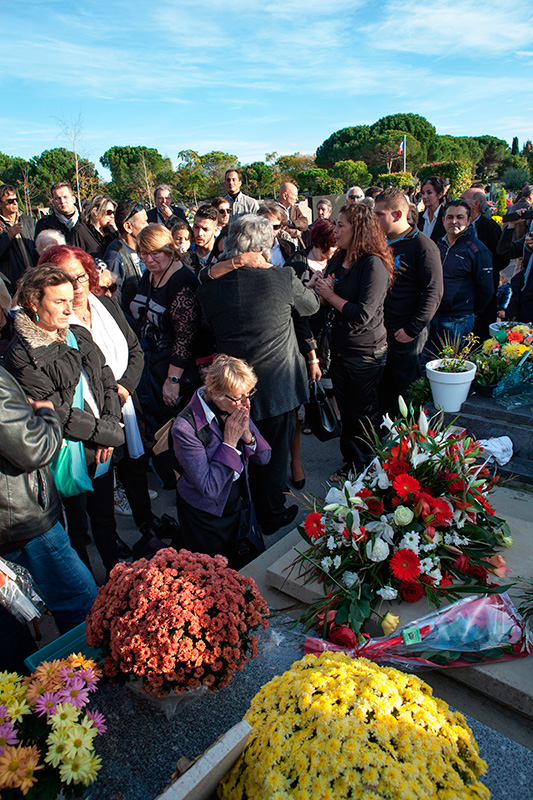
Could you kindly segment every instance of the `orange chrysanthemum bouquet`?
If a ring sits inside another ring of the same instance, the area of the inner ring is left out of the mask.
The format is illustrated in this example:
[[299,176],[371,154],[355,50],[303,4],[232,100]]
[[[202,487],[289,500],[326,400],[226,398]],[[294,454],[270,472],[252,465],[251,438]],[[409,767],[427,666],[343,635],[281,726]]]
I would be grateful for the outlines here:
[[[336,632],[345,644],[346,629],[358,635],[381,600],[402,600],[414,602],[425,596],[437,608],[444,599],[455,599],[465,594],[501,592],[503,587],[492,582],[492,576],[503,577],[509,572],[502,557],[495,551],[498,545],[509,546],[512,542],[507,524],[495,516],[487,496],[494,482],[484,462],[480,446],[475,440],[450,428],[443,429],[438,418],[431,430],[423,410],[417,420],[400,397],[401,416],[393,422],[387,416],[383,423],[388,432],[384,441],[375,433],[374,457],[365,471],[339,488],[331,488],[320,511],[316,505],[299,530],[309,547],[295,562],[306,578],[320,578],[324,586],[324,598],[308,608],[302,618],[308,627],[316,626],[334,642]],[[391,630],[390,613],[384,620],[385,633]]]
[[235,671],[242,670],[246,662],[257,655],[256,635],[252,632],[260,626],[267,627],[268,609],[253,580],[229,568],[226,558],[167,548],[160,551],[150,560],[141,559],[133,563],[120,563],[113,569],[109,580],[99,591],[87,622],[87,642],[102,651],[104,673],[121,685],[131,679],[142,679],[143,691],[163,697],[173,691],[177,696],[186,690],[206,686],[211,691],[222,688],[230,682]]

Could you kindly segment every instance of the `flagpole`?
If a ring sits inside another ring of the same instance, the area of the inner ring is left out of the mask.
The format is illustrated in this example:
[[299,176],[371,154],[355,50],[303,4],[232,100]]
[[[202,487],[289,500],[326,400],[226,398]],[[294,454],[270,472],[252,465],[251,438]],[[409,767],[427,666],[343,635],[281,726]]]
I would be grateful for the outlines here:
[[404,140],[403,157],[404,155],[403,164],[403,168],[404,174],[406,171],[406,136],[404,136]]

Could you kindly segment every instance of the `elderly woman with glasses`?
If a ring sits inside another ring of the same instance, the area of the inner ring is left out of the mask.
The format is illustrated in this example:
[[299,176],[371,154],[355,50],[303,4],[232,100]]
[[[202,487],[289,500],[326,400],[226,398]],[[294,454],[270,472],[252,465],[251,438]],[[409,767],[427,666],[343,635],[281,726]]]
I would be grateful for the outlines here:
[[205,386],[196,391],[189,405],[177,417],[172,428],[175,455],[183,471],[177,483],[177,504],[181,535],[184,547],[194,552],[225,555],[229,560],[230,566],[240,566],[237,557],[237,543],[243,498],[250,502],[250,492],[248,482],[248,461],[263,465],[270,460],[270,448],[250,418],[250,400],[254,393],[257,380],[255,373],[243,360],[225,355],[219,355],[205,373]]
[[78,222],[70,231],[67,238],[68,244],[78,247],[87,252],[94,258],[103,259],[105,253],[110,244],[117,236],[117,230],[114,219],[115,210],[117,205],[114,200],[102,194],[97,194],[85,206]]

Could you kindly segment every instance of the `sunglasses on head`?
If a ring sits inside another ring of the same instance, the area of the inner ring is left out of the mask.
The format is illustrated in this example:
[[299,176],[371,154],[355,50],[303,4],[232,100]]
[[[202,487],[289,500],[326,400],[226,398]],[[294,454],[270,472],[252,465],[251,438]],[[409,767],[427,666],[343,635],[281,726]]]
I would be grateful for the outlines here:
[[[133,216],[137,213],[144,210],[143,206],[139,201],[132,209],[127,216],[124,221],[127,221]],[[105,213],[110,213],[109,211]]]

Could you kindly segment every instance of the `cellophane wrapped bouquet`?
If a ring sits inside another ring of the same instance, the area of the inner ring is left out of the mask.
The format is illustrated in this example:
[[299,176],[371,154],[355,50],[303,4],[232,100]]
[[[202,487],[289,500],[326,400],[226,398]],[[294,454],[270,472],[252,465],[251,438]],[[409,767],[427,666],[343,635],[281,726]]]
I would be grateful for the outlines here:
[[100,589],[87,621],[86,633],[89,645],[99,648],[103,656],[103,668],[106,675],[119,684],[124,684],[130,679],[141,679],[143,691],[161,697],[205,686],[211,691],[225,687],[231,680],[235,671],[242,670],[246,662],[257,655],[255,630],[260,626],[267,628],[268,608],[253,580],[228,567],[226,558],[167,548],[160,550],[151,560],[141,559],[133,563],[120,563],[114,567],[107,583]]
[[322,507],[317,506],[307,516],[299,531],[309,547],[299,553],[292,567],[307,579],[317,579],[323,583],[324,597],[306,608],[301,619],[309,628],[322,622],[325,631],[327,612],[336,611],[336,625],[347,626],[355,634],[362,632],[368,619],[382,601],[401,600],[413,602],[425,597],[434,607],[467,594],[501,592],[504,588],[492,581],[493,576],[503,578],[509,571],[497,547],[512,545],[508,524],[496,516],[488,498],[494,482],[481,459],[481,447],[474,439],[450,427],[444,428],[440,425],[441,415],[431,428],[422,409],[417,420],[400,397],[401,416],[394,421],[384,417],[384,425],[388,431],[383,443],[375,433],[374,457],[368,467],[357,477],[329,490]]
[[95,738],[106,731],[105,719],[101,713],[87,708],[91,693],[95,691],[101,673],[96,663],[78,654],[69,656],[65,659],[42,663],[30,677],[23,677],[15,673],[0,672],[0,797],[4,800],[26,797],[30,800],[40,800],[57,797],[61,791],[64,798],[82,795],[86,789],[96,778],[102,760],[94,753]]

